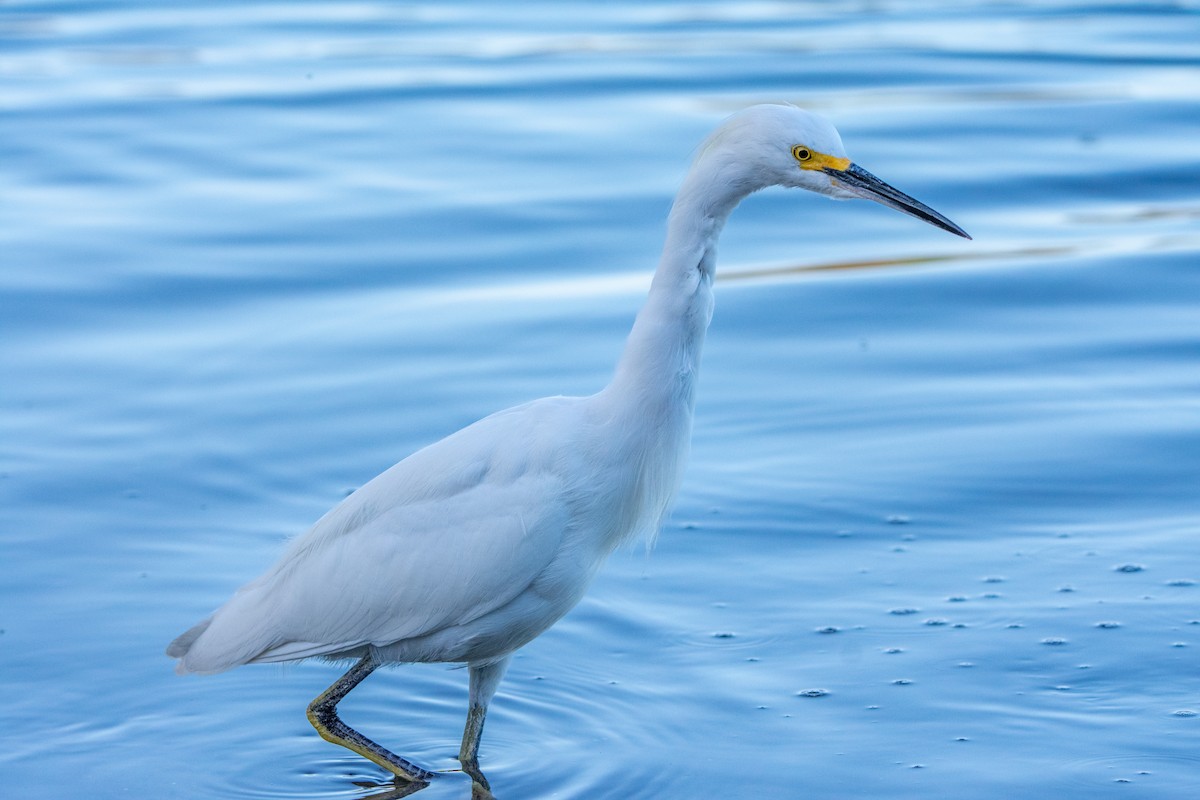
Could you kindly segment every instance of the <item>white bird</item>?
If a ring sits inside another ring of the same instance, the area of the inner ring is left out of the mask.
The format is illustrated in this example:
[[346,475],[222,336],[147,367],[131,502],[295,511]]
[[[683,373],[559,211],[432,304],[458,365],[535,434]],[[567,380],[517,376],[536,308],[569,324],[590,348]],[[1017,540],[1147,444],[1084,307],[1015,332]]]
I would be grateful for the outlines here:
[[348,496],[289,546],[276,565],[170,644],[166,654],[178,659],[178,673],[216,673],[244,664],[308,659],[357,660],[347,673],[309,706],[308,717],[323,738],[347,747],[406,781],[424,785],[434,774],[390,752],[340,721],[336,704],[379,665],[415,662],[465,662],[469,667],[469,708],[459,756],[464,770],[486,789],[477,759],[486,711],[514,651],[540,635],[577,604],[609,553],[632,537],[657,531],[676,492],[689,448],[700,354],[713,309],[712,287],[718,237],[732,210],[749,194],[770,186],[802,188],[834,198],[866,197],[961,236],[971,238],[953,222],[850,162],[835,127],[820,117],[789,105],[757,105],[729,117],[701,146],[670,211],[665,246],[646,301],[636,319],[610,384],[589,397],[548,397],[493,414],[409,456]]

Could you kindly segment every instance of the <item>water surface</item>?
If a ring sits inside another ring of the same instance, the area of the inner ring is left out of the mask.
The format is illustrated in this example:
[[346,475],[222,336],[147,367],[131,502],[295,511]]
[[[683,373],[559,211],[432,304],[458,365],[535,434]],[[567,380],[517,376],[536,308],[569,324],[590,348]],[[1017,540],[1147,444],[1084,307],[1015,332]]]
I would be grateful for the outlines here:
[[[656,263],[667,208],[695,145],[726,113],[762,100],[797,102],[832,118],[857,162],[945,213],[976,236],[968,243],[876,206],[766,191],[742,204],[726,232],[687,480],[656,548],[617,553],[577,610],[517,656],[490,714],[481,757],[498,797],[1194,797],[1200,782],[1200,368],[1200,137],[1200,5],[1068,1],[1028,3],[467,3],[25,3],[0,8],[0,544],[0,672],[6,697],[0,779],[14,797],[361,798],[384,773],[315,736],[302,710],[339,672],[335,666],[250,667],[207,679],[176,678],[163,646],[272,562],[282,545],[348,492],[411,451],[501,407],[546,394],[587,394],[603,386]],[[346,718],[397,751],[435,769],[453,769],[466,701],[465,672],[420,665],[376,674],[345,702]],[[465,799],[470,786],[455,774],[418,796]]]

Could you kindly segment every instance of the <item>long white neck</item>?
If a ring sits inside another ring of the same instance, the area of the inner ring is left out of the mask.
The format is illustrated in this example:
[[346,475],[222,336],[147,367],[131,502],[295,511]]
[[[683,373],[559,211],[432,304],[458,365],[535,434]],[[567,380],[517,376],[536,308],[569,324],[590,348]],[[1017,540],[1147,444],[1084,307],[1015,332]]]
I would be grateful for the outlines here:
[[732,209],[753,189],[733,160],[723,158],[718,147],[703,153],[692,166],[678,194],[670,214],[664,250],[646,302],[637,317],[617,367],[610,391],[617,397],[636,406],[630,413],[668,416],[685,413],[689,427],[701,351],[713,309],[712,287],[718,238]]
[[665,247],[646,302],[637,317],[610,385],[597,396],[599,407],[609,411],[604,435],[616,457],[636,468],[629,471],[628,502],[622,506],[627,524],[613,526],[619,537],[607,542],[608,547],[635,530],[656,534],[678,488],[689,448],[697,377],[702,347],[713,309],[712,285],[718,236],[735,205],[753,189],[731,159],[706,148],[691,168],[670,213]]

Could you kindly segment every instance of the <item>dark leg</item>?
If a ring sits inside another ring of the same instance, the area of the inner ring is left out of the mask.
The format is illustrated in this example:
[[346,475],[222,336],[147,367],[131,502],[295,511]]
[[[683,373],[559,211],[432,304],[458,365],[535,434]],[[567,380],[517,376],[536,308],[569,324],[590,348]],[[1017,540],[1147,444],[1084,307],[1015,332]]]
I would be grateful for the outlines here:
[[459,758],[464,772],[485,790],[489,789],[487,780],[479,769],[478,754],[482,732],[489,702],[494,695],[511,658],[506,657],[498,661],[480,665],[470,665],[470,692],[468,713]]
[[345,747],[377,764],[403,780],[418,783],[427,783],[434,777],[434,773],[429,772],[384,748],[343,723],[337,715],[336,706],[349,692],[380,665],[373,654],[369,652],[362,659],[310,704],[306,716],[323,739]]

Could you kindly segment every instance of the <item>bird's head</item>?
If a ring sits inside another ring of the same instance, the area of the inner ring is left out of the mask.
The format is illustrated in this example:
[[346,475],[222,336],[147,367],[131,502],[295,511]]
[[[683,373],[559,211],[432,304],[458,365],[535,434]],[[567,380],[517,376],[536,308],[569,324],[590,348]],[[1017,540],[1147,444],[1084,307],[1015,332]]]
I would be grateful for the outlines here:
[[938,212],[886,183],[848,159],[838,131],[823,117],[790,105],[756,105],[733,115],[706,142],[701,151],[742,166],[749,191],[774,185],[805,189],[837,199],[865,198],[913,216],[964,238],[971,238],[965,231]]

